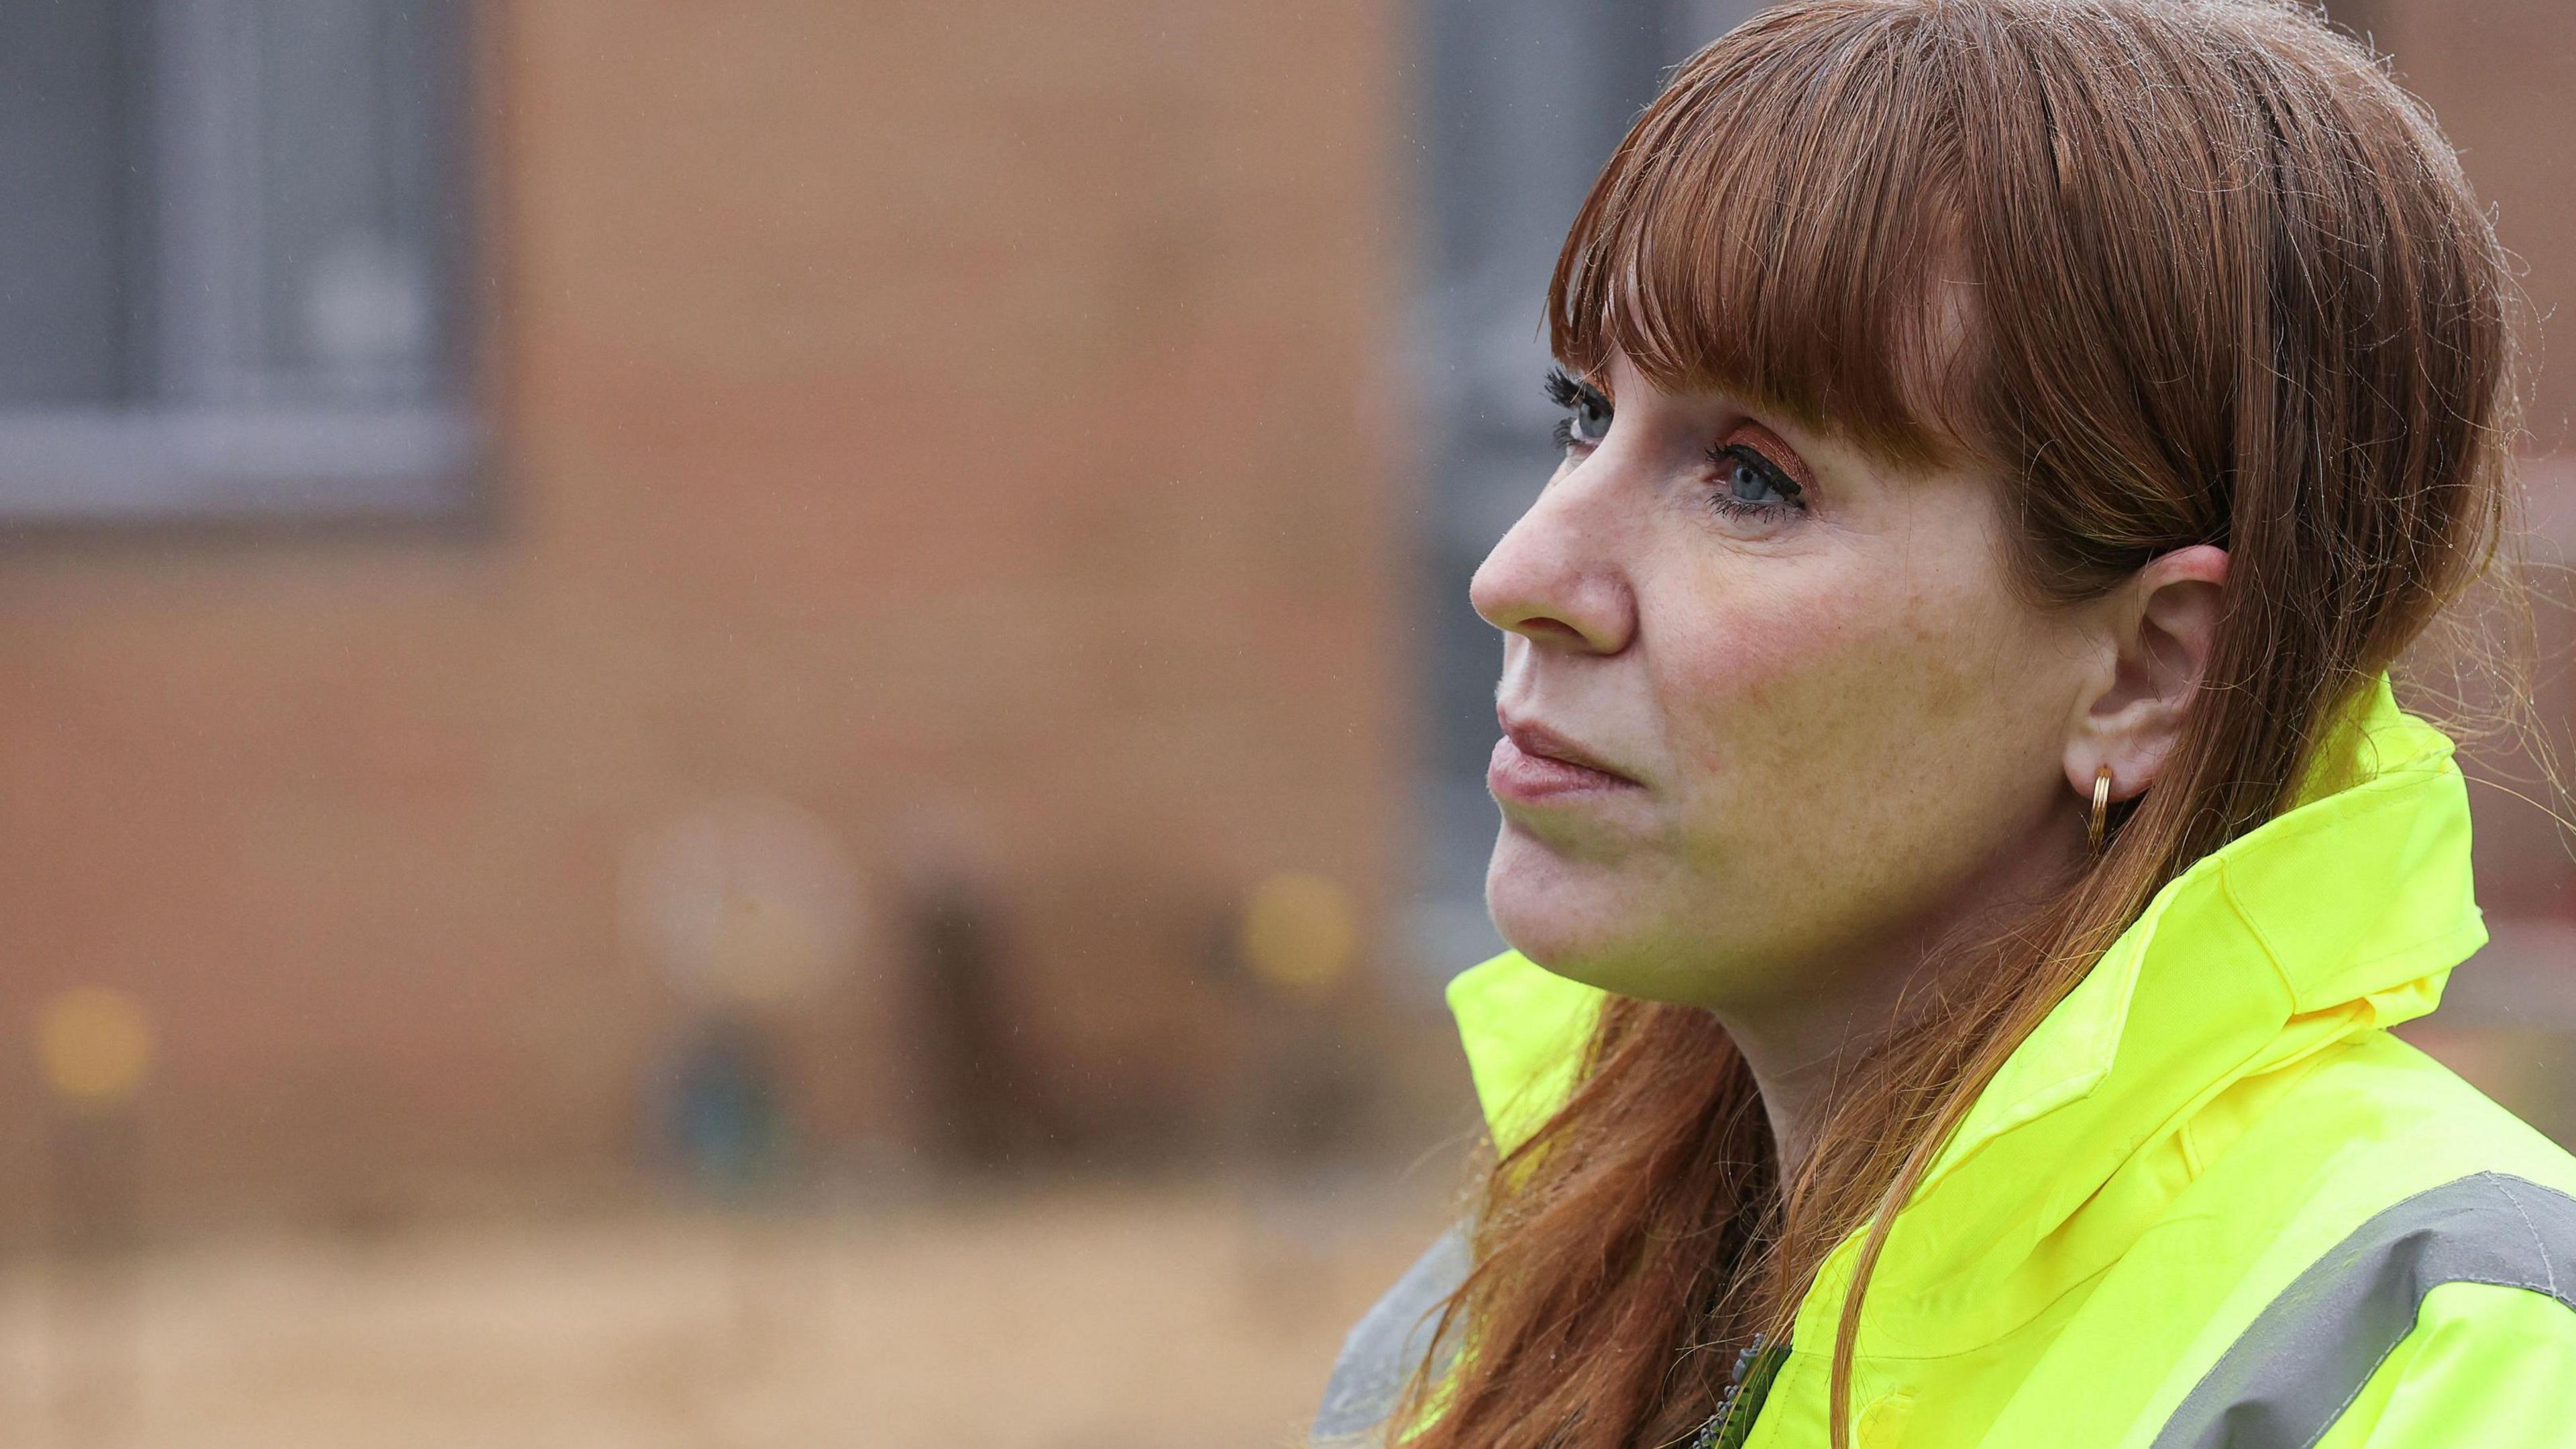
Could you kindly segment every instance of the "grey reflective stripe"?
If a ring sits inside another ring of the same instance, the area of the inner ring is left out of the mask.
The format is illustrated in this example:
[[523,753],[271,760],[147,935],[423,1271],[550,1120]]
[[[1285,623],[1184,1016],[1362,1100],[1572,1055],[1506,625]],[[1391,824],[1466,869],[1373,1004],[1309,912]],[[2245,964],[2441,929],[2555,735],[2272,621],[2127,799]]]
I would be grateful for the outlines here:
[[2305,1271],[2261,1313],[2187,1397],[2154,1442],[2154,1449],[2308,1449],[2323,1437],[2414,1325],[2424,1296],[2442,1283],[2469,1282],[2533,1290],[2576,1309],[2576,1199],[2517,1177],[2483,1172],[2418,1194],[2374,1216]]
[[1441,1302],[1464,1280],[1472,1261],[1464,1229],[1454,1228],[1437,1239],[1350,1331],[1330,1378],[1311,1435],[1318,1440],[1364,1434],[1385,1420],[1393,1411],[1413,1371],[1429,1352]]

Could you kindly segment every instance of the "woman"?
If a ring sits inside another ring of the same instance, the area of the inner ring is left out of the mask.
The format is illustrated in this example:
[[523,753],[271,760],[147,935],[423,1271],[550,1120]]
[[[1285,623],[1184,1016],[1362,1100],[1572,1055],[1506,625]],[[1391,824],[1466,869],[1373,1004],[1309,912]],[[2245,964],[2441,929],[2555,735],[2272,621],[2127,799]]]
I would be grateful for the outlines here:
[[2447,144],[2364,52],[2291,4],[2216,0],[1800,0],[1769,11],[1682,66],[1606,166],[1566,240],[1548,298],[1565,460],[1473,581],[1474,606],[1505,635],[1488,904],[1511,951],[1451,988],[1498,1153],[1467,1231],[1434,1250],[1353,1334],[1316,1430],[1446,1449],[1639,1449],[1643,1446],[2545,1446],[2576,1442],[2576,1162],[2384,1029],[2433,1008],[2448,971],[2485,940],[2471,896],[2465,792],[2447,738],[2396,706],[2385,671],[2487,564],[2503,528],[2511,420],[2504,260]]

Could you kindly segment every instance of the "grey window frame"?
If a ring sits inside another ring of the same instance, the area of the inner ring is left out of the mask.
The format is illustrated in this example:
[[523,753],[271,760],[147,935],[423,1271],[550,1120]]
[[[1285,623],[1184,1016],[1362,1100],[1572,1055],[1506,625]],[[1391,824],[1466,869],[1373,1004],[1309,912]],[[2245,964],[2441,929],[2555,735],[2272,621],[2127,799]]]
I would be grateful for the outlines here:
[[474,6],[461,0],[409,0],[435,30],[437,73],[422,78],[434,110],[423,201],[436,214],[437,245],[427,279],[449,340],[417,396],[398,401],[270,397],[244,368],[241,330],[269,279],[262,267],[247,158],[258,140],[259,58],[247,31],[258,0],[150,0],[140,79],[151,95],[143,150],[151,176],[149,244],[129,260],[149,286],[152,343],[144,361],[154,380],[147,394],[125,404],[0,404],[0,528],[279,520],[292,522],[461,520],[477,515],[485,498],[489,448],[481,402],[473,112],[470,104]]

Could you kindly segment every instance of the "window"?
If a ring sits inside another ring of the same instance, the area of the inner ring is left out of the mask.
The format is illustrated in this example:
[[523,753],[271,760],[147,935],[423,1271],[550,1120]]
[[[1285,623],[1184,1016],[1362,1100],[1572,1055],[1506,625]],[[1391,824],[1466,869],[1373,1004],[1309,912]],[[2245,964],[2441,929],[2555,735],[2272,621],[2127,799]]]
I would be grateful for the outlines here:
[[0,355],[0,523],[154,521],[237,516],[430,516],[470,502],[481,434],[470,412],[462,0],[0,0]]

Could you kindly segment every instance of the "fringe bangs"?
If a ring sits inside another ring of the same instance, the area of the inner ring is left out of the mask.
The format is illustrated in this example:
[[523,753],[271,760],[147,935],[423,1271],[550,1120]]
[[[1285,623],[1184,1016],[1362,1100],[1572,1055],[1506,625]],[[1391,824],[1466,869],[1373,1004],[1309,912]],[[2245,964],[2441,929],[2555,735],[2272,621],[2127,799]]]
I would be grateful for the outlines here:
[[1612,158],[1570,230],[1549,286],[1550,347],[1566,366],[1598,376],[1616,351],[1661,387],[1719,391],[1812,428],[1842,434],[1896,462],[1928,466],[1977,452],[1957,406],[1970,309],[1958,223],[1960,92],[1945,63],[1955,59],[1955,41],[1932,43],[1923,26],[1856,11],[1846,27],[1790,26],[1762,16],[1679,71]]

